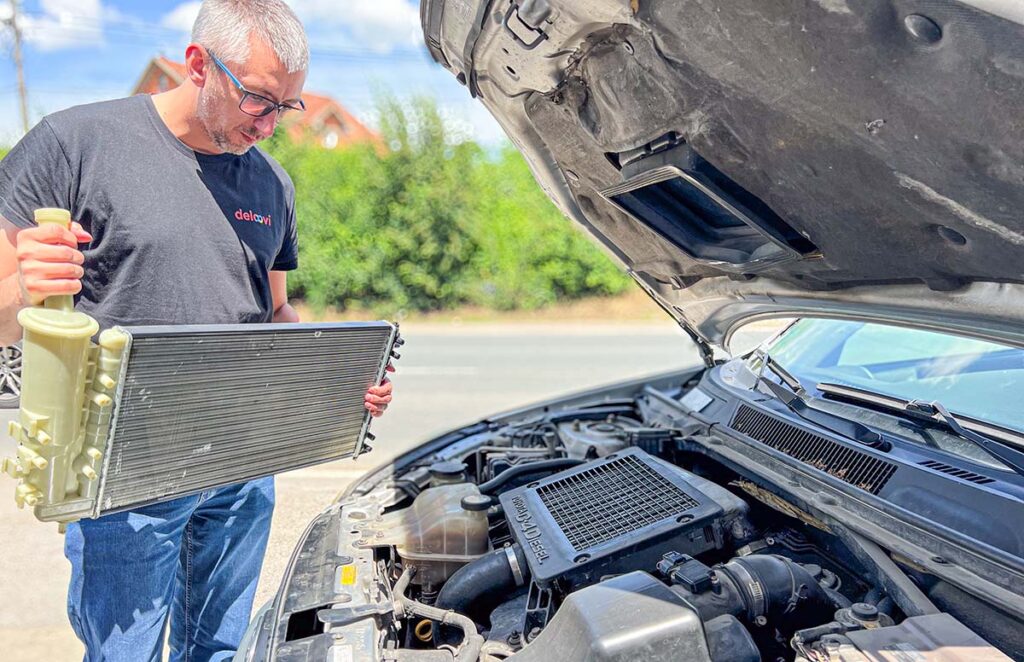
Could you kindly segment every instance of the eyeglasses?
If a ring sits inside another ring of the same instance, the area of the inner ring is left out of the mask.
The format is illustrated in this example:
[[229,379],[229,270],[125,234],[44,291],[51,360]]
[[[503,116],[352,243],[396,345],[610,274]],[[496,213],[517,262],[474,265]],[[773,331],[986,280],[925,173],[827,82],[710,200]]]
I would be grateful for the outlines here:
[[287,103],[279,103],[274,100],[247,90],[233,73],[211,52],[207,51],[213,61],[227,76],[243,95],[238,106],[240,111],[252,117],[263,117],[275,111],[280,115],[285,111],[295,111],[300,112],[305,110],[305,106],[302,100],[298,100],[298,106]]

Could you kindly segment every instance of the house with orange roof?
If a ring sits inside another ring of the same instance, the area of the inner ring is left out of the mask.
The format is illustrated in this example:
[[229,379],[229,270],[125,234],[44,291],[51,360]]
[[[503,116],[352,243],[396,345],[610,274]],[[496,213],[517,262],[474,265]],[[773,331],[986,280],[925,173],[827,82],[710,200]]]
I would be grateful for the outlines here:
[[[305,92],[302,97],[307,110],[299,114],[285,114],[281,127],[295,140],[312,140],[325,148],[330,149],[360,142],[380,143],[379,136],[359,121],[340,103],[331,97],[311,92]],[[163,56],[157,56],[151,60],[133,89],[132,94],[155,94],[176,87],[186,78],[185,65]]]

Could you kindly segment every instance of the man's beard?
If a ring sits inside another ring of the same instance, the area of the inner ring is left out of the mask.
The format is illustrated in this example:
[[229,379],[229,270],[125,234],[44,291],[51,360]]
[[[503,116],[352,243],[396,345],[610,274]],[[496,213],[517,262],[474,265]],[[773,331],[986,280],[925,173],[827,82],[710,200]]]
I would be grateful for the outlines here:
[[235,141],[230,138],[230,131],[216,126],[219,116],[217,100],[212,92],[204,89],[199,98],[197,117],[202,128],[212,143],[221,151],[236,155],[243,155],[248,152],[252,145]]

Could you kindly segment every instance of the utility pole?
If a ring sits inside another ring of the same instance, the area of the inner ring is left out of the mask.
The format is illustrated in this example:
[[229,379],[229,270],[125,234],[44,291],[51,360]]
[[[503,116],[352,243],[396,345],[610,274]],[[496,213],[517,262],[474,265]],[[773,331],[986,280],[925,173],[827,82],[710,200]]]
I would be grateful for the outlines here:
[[19,0],[10,0],[10,16],[6,21],[11,30],[13,38],[13,58],[17,74],[17,79],[20,102],[21,115],[24,134],[29,131],[28,105],[21,46],[22,40],[21,28],[18,22],[19,8]]

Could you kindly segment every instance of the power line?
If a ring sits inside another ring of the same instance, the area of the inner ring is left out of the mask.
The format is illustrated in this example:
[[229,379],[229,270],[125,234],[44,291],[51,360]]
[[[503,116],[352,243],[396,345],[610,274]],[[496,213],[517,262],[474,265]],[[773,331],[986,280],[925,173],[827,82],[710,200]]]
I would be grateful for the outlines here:
[[17,81],[23,130],[26,134],[29,129],[27,90],[25,82],[22,52],[22,35],[20,26],[18,22],[19,10],[18,0],[10,0],[10,7],[11,13],[10,18],[5,21],[11,29],[13,40],[13,58],[17,75]]

